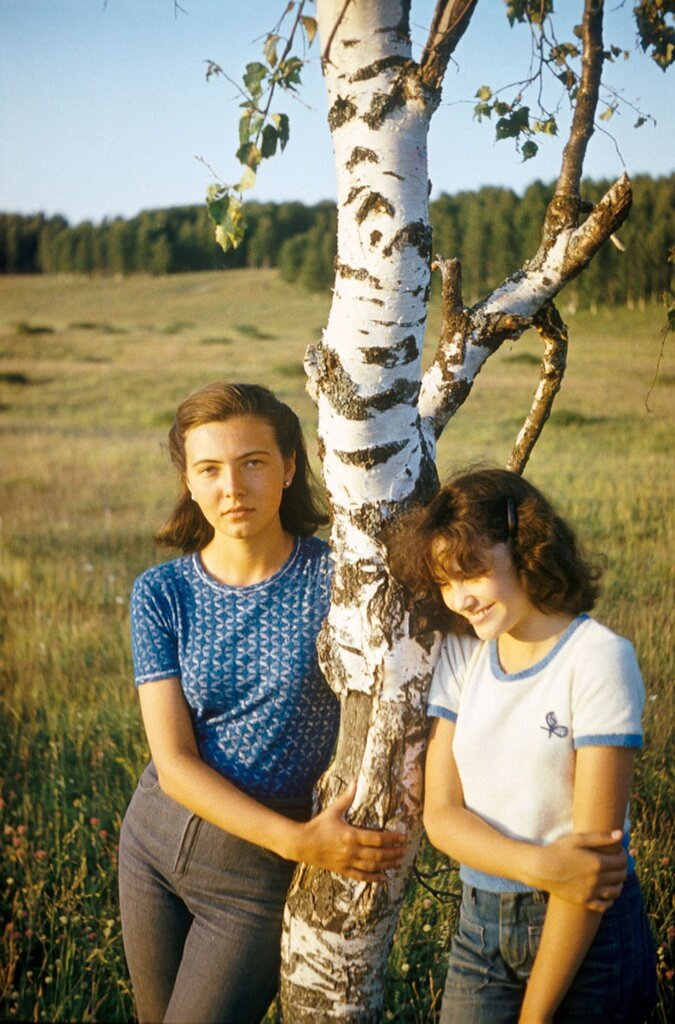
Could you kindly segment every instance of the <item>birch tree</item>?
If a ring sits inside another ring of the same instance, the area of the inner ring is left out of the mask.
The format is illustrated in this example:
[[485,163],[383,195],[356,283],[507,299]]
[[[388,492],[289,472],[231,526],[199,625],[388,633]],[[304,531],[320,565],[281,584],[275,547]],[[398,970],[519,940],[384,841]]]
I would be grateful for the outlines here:
[[[592,208],[582,200],[581,179],[585,153],[594,128],[605,51],[602,0],[578,0],[581,71],[569,80],[575,108],[555,190],[547,209],[537,250],[495,289],[470,308],[463,302],[461,266],[450,254],[433,254],[428,206],[427,137],[450,58],[467,29],[478,0],[438,0],[422,56],[413,60],[409,28],[410,0],[317,0],[317,19],[337,175],[338,240],[333,300],[323,337],[306,352],[308,388],[317,405],[320,454],[331,513],[335,574],[331,609],[319,639],[320,660],[327,679],[341,702],[341,726],[334,760],[319,785],[318,804],[333,801],[352,778],[359,783],[349,819],[364,827],[401,829],[411,837],[406,863],[382,885],[359,883],[304,864],[298,867],[288,899],[282,944],[281,1013],[287,1024],[333,1021],[374,1022],[382,1013],[384,971],[398,914],[421,833],[422,765],[426,738],[425,699],[439,638],[421,631],[403,593],[389,572],[384,532],[393,519],[431,496],[438,485],[434,453],[439,436],[470,392],[484,363],[505,342],[534,327],[543,343],[540,379],[530,410],[513,446],[509,467],[521,473],[546,420],[564,373],[568,332],[555,304],[556,296],[620,227],[631,206],[631,185],[624,174]],[[421,359],[432,268],[442,276],[442,328],[433,360],[424,374]],[[517,0],[508,4],[509,16],[542,25],[553,5],[545,0]],[[671,61],[666,24],[657,20],[651,31],[661,33],[662,67]],[[506,130],[526,127],[526,118],[514,107],[504,112]],[[215,207],[226,232],[236,230],[236,208]],[[252,170],[257,162],[249,131],[239,156]],[[271,125],[283,146],[288,125],[279,120]],[[258,108],[251,115],[258,139],[265,128]],[[649,3],[636,8],[647,18]]]

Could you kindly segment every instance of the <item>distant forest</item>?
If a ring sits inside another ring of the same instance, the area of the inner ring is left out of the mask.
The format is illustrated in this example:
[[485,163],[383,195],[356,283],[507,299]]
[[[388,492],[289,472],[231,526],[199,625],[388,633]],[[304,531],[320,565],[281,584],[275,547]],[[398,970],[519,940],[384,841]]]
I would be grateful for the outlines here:
[[[276,204],[251,202],[246,207],[248,232],[240,248],[224,254],[214,241],[213,227],[204,206],[189,206],[143,212],[130,219],[117,218],[97,224],[88,221],[72,226],[61,216],[0,214],[0,274],[66,273],[124,275],[136,273],[162,274],[235,268],[278,267],[283,278],[315,291],[330,288],[334,277],[336,208],[330,201],[308,206],[294,201]],[[431,203],[434,253],[461,258],[465,302],[471,305],[536,252],[543,217],[553,186],[536,181],[520,197],[510,189],[493,187],[441,196]],[[567,304],[579,308],[618,304],[638,305],[661,300],[671,285],[674,235],[675,175],[658,178],[639,176],[634,179],[634,205],[628,220],[619,233],[620,246],[605,245],[588,268],[566,291]],[[594,202],[600,198],[610,183],[586,181],[582,190],[585,199]]]

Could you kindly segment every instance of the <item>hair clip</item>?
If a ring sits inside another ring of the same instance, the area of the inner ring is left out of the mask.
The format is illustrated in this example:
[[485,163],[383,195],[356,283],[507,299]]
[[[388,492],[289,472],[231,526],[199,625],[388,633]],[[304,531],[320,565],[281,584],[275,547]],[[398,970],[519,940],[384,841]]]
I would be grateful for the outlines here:
[[511,497],[506,497],[506,510],[508,534],[509,538],[516,536],[518,526],[516,510],[514,499]]

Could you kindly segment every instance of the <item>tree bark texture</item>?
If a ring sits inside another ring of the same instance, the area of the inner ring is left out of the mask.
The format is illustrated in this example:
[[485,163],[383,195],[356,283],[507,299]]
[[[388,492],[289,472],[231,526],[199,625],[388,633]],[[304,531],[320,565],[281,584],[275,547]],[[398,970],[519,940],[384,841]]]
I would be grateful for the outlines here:
[[[506,338],[515,338],[534,324],[545,343],[542,383],[513,455],[523,466],[547,416],[564,367],[566,331],[551,302],[563,285],[580,271],[627,215],[631,197],[627,178],[616,183],[580,227],[568,201],[569,175],[549,208],[540,247],[533,259],[472,309],[463,307],[459,261],[436,259],[443,276],[443,328],[435,358],[422,377],[421,358],[431,271],[431,231],[428,212],[427,134],[431,117],[439,103],[443,70],[476,2],[440,0],[421,63],[412,60],[409,29],[410,0],[318,0],[317,11],[337,173],[338,251],[332,308],[321,340],[306,355],[309,390],[318,407],[318,432],[325,484],[333,518],[332,537],[335,565],[332,605],[318,643],[325,677],[341,701],[341,728],[334,761],[317,788],[319,806],[331,801],[355,778],[358,790],[348,818],[359,826],[402,830],[411,838],[406,863],[382,885],[363,884],[305,865],[298,867],[287,902],[282,943],[281,1012],[285,1024],[307,1024],[335,1020],[364,1024],[381,1018],[386,963],[399,910],[422,831],[422,771],[426,733],[425,700],[439,641],[435,635],[417,635],[402,592],[390,575],[382,535],[391,518],[432,495],[437,485],[434,446],[446,423],[467,396],[482,365]],[[596,20],[592,42],[597,43],[597,5],[588,3]]]

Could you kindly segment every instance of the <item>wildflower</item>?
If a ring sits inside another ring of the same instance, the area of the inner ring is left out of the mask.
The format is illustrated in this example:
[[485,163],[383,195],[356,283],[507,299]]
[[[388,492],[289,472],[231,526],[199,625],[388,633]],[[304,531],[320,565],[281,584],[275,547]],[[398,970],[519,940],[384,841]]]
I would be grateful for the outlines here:
[[48,855],[46,850],[39,849],[34,852],[34,856],[37,860],[41,861],[46,859]]
[[13,832],[13,828],[11,825],[7,824],[4,827],[3,831],[5,836],[10,836]]
[[100,824],[100,819],[96,817],[90,817],[89,821],[90,825],[94,828],[97,828]]
[[30,940],[33,936],[34,932],[31,928],[27,928],[24,933],[25,937]]
[[431,906],[431,901],[428,897],[422,900],[422,905],[425,909],[429,909]]
[[99,834],[100,838],[105,841],[107,838],[108,834],[107,830],[103,829],[102,828],[99,832]]
[[27,826],[23,824],[19,824],[21,825],[18,825],[16,831],[19,836],[26,834],[27,830]]
[[671,941],[675,939],[675,926],[672,925],[668,927],[667,932],[668,937]]
[[661,858],[661,865],[665,867],[669,866],[670,860],[669,856],[665,856]]

